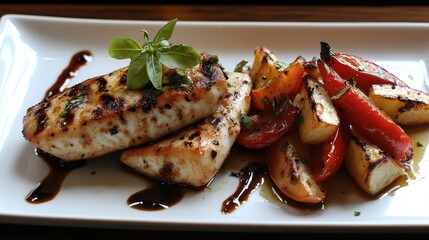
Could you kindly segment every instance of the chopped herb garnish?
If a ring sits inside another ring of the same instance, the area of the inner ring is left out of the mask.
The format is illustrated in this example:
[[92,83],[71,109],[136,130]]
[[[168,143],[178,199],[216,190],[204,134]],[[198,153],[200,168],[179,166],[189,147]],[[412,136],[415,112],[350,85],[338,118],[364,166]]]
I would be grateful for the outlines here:
[[332,97],[331,96],[331,100],[335,100],[339,99],[342,95],[346,93],[348,89],[352,88],[351,87],[350,85],[346,85],[343,89],[340,90],[337,94]]
[[145,41],[143,45],[133,39],[127,38],[117,38],[112,40],[109,46],[108,52],[110,56],[116,59],[131,59],[127,77],[127,87],[130,89],[142,89],[149,81],[158,90],[162,88],[162,65],[171,68],[187,68],[192,67],[201,62],[202,57],[193,47],[180,44],[170,44],[169,41],[175,27],[177,18],[170,21],[159,30],[154,39],[150,42],[148,32],[143,29],[143,36]]
[[211,65],[219,67],[222,70],[224,70],[224,67],[220,64],[219,59],[217,55],[212,54],[212,55],[209,56],[209,60],[211,64]]
[[247,60],[241,60],[236,66],[234,70],[234,72],[242,72],[244,67],[245,67],[248,62]]
[[360,216],[361,214],[361,212],[359,211],[354,211],[354,216]]
[[80,106],[88,100],[88,96],[85,94],[86,95],[81,95],[71,99],[69,101],[66,105],[63,112],[60,115],[60,117],[66,117],[69,111],[76,108]]
[[274,61],[274,66],[278,69],[286,68],[288,65],[287,63],[280,61]]
[[183,71],[179,70],[176,71],[176,72],[171,75],[168,79],[168,85],[173,89],[178,90],[182,90],[187,89],[190,83],[191,82],[187,73]]
[[422,143],[418,141],[416,144],[417,144],[417,147],[423,147],[423,144]]
[[282,112],[282,108],[280,107],[281,108],[277,107],[277,105],[278,101],[276,97],[274,97],[272,102],[273,114],[275,116],[279,116]]
[[331,100],[335,100],[339,99],[342,95],[346,93],[351,87],[356,85],[356,81],[352,78],[350,80],[349,78],[348,84],[335,95],[332,98],[331,96]]
[[371,153],[370,149],[366,149],[365,152],[365,159],[369,159],[371,157]]
[[385,75],[381,67],[378,67],[377,71],[377,75],[382,78],[385,78]]
[[358,68],[359,71],[364,71],[366,67],[366,64],[363,63],[359,65]]
[[253,125],[251,121],[248,116],[244,113],[240,113],[240,122],[246,126],[249,130],[253,129]]

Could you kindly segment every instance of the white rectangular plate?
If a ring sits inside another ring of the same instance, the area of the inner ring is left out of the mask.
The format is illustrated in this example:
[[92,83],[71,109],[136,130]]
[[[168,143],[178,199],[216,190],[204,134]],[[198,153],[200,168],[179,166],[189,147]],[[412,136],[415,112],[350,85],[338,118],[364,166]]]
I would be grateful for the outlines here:
[[[160,211],[141,211],[129,207],[126,202],[129,196],[145,188],[145,179],[122,168],[115,157],[103,157],[89,161],[86,166],[70,173],[66,178],[59,193],[53,200],[40,204],[28,204],[24,197],[48,174],[48,166],[34,153],[33,148],[22,136],[22,120],[27,108],[40,101],[48,87],[52,85],[75,53],[86,49],[93,53],[93,61],[82,67],[69,86],[91,77],[108,73],[128,64],[127,60],[118,61],[109,57],[107,51],[109,43],[113,38],[126,37],[143,40],[141,29],[146,29],[152,38],[165,21],[129,21],[76,19],[18,15],[2,16],[0,29],[0,222],[91,227],[195,229],[240,229],[285,231],[300,228],[338,228],[429,227],[428,144],[429,126],[408,129],[414,142],[424,143],[423,147],[415,147],[416,155],[414,159],[415,178],[406,185],[378,199],[369,199],[343,169],[326,183],[327,198],[323,206],[316,208],[297,207],[277,200],[264,185],[252,193],[247,201],[230,214],[221,214],[221,204],[236,190],[238,179],[230,176],[229,172],[238,172],[246,162],[252,161],[251,154],[238,154],[237,149],[233,149],[226,163],[207,190],[186,195],[176,206]],[[244,59],[253,62],[253,50],[260,45],[269,48],[284,62],[290,62],[300,55],[308,59],[319,56],[321,39],[329,42],[333,50],[355,54],[373,60],[389,70],[415,88],[429,92],[427,69],[429,61],[429,24],[421,23],[285,23],[263,22],[187,22],[179,20],[170,42],[194,45],[198,51],[216,54],[227,71],[232,71],[237,63]],[[360,212],[360,216],[355,216],[355,212]]]

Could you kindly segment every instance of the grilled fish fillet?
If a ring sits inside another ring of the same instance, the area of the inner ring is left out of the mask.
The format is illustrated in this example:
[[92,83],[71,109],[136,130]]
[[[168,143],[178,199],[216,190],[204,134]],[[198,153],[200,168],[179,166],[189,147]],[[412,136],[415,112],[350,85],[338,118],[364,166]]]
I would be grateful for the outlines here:
[[218,109],[212,116],[197,124],[192,125],[173,136],[164,139],[154,144],[144,146],[140,148],[133,148],[123,151],[120,160],[124,164],[139,173],[168,182],[196,187],[200,187],[208,184],[217,172],[228,155],[233,144],[240,131],[240,117],[241,113],[248,113],[250,106],[250,99],[251,81],[248,74],[240,73],[228,73],[228,94],[221,102]]
[[[126,82],[128,67],[122,68],[108,74],[92,78],[45,99],[36,105],[29,108],[23,119],[23,137],[36,147],[65,161],[70,161],[97,157],[112,152],[146,143],[198,121],[214,113],[227,91],[227,83],[225,74],[219,67],[211,65],[208,54],[202,54],[203,58],[201,63],[193,68],[185,69],[188,81],[183,89],[183,84],[171,85],[164,86],[162,92],[149,88],[138,90],[128,90]],[[167,79],[176,75],[177,70],[171,69],[163,73],[163,78]]]

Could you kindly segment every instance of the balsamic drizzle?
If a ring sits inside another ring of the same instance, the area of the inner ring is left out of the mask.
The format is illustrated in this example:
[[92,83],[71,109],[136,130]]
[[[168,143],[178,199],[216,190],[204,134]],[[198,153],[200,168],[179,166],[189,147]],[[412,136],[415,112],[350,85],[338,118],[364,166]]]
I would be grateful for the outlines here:
[[77,74],[78,69],[87,63],[92,61],[92,54],[90,51],[86,50],[82,50],[74,54],[71,59],[68,66],[66,67],[58,77],[56,81],[45,93],[45,98],[47,98],[59,92],[63,91],[72,78],[76,76]]
[[74,161],[70,162],[66,162],[37,148],[36,147],[35,153],[40,157],[48,164],[50,170],[47,176],[27,195],[25,200],[30,203],[38,204],[46,202],[52,200],[58,193],[65,178],[69,173],[75,169],[85,166],[86,162],[85,160]]
[[221,212],[224,214],[229,214],[242,205],[249,197],[251,193],[264,183],[267,174],[267,170],[265,166],[261,163],[253,162],[241,169],[239,173],[233,175],[239,177],[239,183],[235,192],[222,203]]
[[[27,202],[36,204],[46,202],[52,200],[57,195],[66,176],[73,170],[84,166],[87,161],[83,160],[70,162],[66,162],[37,148],[35,150],[36,155],[42,158],[48,165],[50,169],[48,175],[27,195],[25,199]],[[87,50],[77,52],[73,55],[68,66],[64,69],[56,81],[45,93],[44,100],[55,94],[63,91],[71,79],[77,75],[77,70],[84,65],[92,60],[92,53]],[[45,124],[46,116],[41,113],[40,119],[38,123],[43,128],[42,124]],[[38,126],[37,131],[41,131]]]

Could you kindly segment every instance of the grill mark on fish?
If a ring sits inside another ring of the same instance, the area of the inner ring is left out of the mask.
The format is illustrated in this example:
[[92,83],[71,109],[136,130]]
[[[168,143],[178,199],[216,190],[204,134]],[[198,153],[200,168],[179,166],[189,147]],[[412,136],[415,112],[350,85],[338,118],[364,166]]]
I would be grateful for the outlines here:
[[102,77],[101,77],[97,79],[98,81],[99,88],[98,88],[100,92],[108,92],[108,91],[106,87],[107,81]]
[[141,109],[146,113],[150,112],[152,108],[153,107],[157,105],[157,102],[159,93],[157,90],[151,89],[145,89],[141,103]]
[[50,103],[44,100],[39,106],[35,113],[35,117],[37,121],[37,127],[35,133],[34,131],[34,135],[36,135],[43,131],[46,127],[47,123],[47,117],[46,112],[45,110],[50,107]]

